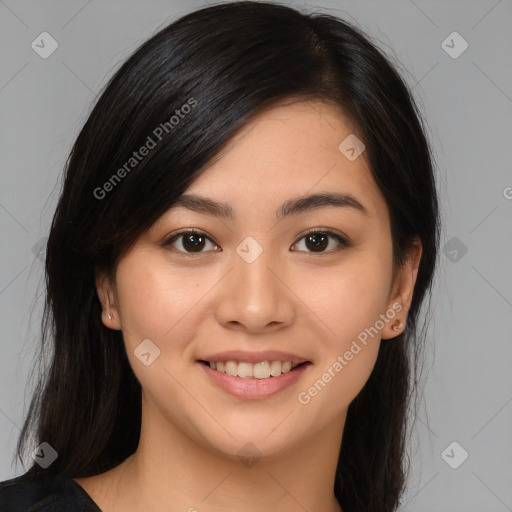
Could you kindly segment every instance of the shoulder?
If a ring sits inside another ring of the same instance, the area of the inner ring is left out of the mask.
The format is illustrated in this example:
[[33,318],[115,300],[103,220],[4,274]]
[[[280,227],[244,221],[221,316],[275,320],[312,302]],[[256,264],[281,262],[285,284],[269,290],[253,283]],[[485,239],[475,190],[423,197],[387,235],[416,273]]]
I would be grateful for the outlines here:
[[73,479],[60,475],[32,476],[22,475],[0,483],[0,512],[101,512],[92,500],[86,493]]

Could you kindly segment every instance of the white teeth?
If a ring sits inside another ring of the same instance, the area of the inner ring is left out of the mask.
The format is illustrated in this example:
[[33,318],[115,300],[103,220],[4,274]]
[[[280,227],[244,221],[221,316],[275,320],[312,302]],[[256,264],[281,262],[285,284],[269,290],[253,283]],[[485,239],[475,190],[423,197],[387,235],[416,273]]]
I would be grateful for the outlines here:
[[253,371],[253,376],[256,378],[260,379],[264,379],[269,378],[271,374],[270,371],[270,364],[266,361],[258,363],[257,363],[252,366],[254,366]]
[[238,364],[234,361],[229,361],[225,363],[225,373],[231,376],[237,376]]
[[[256,363],[238,362],[231,360],[226,362],[208,362],[209,366],[213,369],[231,376],[237,376],[241,378],[248,378],[267,379],[271,377],[276,377],[284,373],[289,373],[292,369],[292,363],[289,361],[285,362],[277,361],[264,361]],[[293,368],[294,368],[299,365],[294,365]]]
[[245,378],[252,378],[253,376],[253,364],[245,362],[240,362],[238,365],[237,375],[240,377]]
[[272,361],[270,365],[270,374],[275,377],[275,376],[279,376],[281,373],[281,371],[282,365],[280,361]]

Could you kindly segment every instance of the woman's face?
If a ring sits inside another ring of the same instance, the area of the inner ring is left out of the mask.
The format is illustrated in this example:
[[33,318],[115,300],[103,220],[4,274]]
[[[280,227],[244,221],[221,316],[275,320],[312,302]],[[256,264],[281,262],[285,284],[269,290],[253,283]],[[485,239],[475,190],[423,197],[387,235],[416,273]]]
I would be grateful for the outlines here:
[[[122,330],[129,361],[143,389],[143,421],[160,425],[159,433],[183,436],[205,448],[234,457],[249,445],[259,454],[271,455],[334,434],[341,437],[347,408],[366,382],[375,363],[380,342],[398,335],[391,327],[399,319],[404,325],[416,274],[416,265],[406,265],[393,280],[392,245],[388,207],[371,175],[363,152],[358,158],[353,129],[335,107],[319,102],[300,102],[292,105],[275,107],[258,116],[240,132],[220,158],[204,171],[184,193],[194,199],[172,208],[144,233],[119,262],[114,284],[98,276],[98,291],[105,310],[114,318],[102,317],[106,326]],[[206,362],[216,363],[213,370]]]

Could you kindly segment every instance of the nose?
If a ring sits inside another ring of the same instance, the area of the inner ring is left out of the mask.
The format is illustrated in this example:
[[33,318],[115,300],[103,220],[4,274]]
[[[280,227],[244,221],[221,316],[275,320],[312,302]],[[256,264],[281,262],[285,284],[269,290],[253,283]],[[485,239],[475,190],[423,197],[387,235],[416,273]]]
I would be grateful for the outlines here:
[[217,321],[226,328],[255,333],[271,332],[289,325],[293,322],[295,316],[294,297],[293,293],[285,281],[283,271],[277,263],[266,256],[265,251],[254,261],[249,263],[235,253],[233,262],[234,266],[223,281],[215,312]]

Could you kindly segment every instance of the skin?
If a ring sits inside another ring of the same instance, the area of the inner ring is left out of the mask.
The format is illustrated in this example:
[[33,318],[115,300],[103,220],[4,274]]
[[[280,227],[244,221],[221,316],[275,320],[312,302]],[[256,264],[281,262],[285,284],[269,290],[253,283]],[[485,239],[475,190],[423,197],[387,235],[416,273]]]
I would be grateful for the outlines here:
[[[239,132],[226,149],[185,191],[230,204],[236,217],[233,221],[180,207],[168,211],[122,256],[111,283],[105,275],[97,274],[97,290],[104,309],[103,322],[109,328],[122,330],[129,360],[143,390],[141,439],[137,451],[116,468],[92,477],[76,479],[104,511],[235,511],[258,512],[275,509],[287,512],[308,510],[341,511],[333,493],[334,476],[348,406],[365,384],[375,363],[380,342],[391,343],[398,333],[391,328],[397,318],[405,325],[421,255],[420,242],[415,243],[404,266],[393,275],[391,230],[387,205],[370,172],[364,154],[350,162],[337,147],[354,129],[339,108],[316,100],[273,107],[259,114]],[[276,395],[260,400],[242,400],[213,385],[196,360],[205,355],[228,350],[264,351],[273,349],[289,352],[313,362],[296,382]],[[309,389],[350,347],[357,336],[394,305],[402,308],[362,349],[306,404],[299,403],[298,394]],[[367,215],[348,207],[323,206],[276,221],[276,210],[287,200],[318,192],[350,193],[367,209]],[[197,228],[212,238],[194,259],[187,257],[180,238],[168,246],[161,245],[170,235],[185,228]],[[329,228],[348,238],[352,245],[339,250],[336,238],[329,238],[329,246],[319,253],[306,243],[305,232],[312,228]],[[143,339],[150,339],[160,350],[160,355],[149,367],[142,364],[133,353]],[[235,250],[248,235],[256,239],[264,251],[253,263],[247,263]],[[244,464],[236,455],[250,441],[261,458],[252,465]]]

